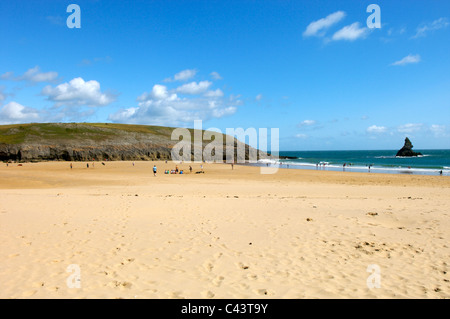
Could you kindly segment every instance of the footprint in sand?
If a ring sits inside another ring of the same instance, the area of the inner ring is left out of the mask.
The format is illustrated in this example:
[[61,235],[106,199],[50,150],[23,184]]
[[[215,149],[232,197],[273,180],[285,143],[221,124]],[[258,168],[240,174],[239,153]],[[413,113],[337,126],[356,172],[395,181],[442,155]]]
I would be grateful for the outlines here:
[[203,268],[208,272],[211,272],[214,267],[213,264],[210,263],[210,262],[206,262],[203,264]]
[[205,298],[212,298],[216,295],[212,292],[210,291],[204,291],[206,292],[202,292],[202,294],[204,297]]
[[216,277],[213,281],[212,279],[212,283],[215,285],[213,286],[220,287],[222,283],[225,278],[223,276],[220,276]]
[[124,281],[125,282],[117,281],[113,281],[108,284],[108,286],[115,288],[124,288],[128,289],[131,288],[132,284],[132,283]]
[[260,295],[269,295],[269,291],[268,293],[267,289],[260,289],[256,290],[256,293]]

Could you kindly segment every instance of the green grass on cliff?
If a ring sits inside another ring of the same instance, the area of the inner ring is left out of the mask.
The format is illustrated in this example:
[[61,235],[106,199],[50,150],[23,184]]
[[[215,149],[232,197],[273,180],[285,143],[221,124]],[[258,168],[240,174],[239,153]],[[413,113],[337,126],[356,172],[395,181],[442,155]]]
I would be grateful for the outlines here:
[[169,139],[174,128],[169,127],[136,125],[105,123],[34,123],[30,124],[0,125],[0,144],[7,144],[11,145],[25,143],[31,141],[35,141],[44,140],[48,142],[56,141],[87,139],[95,141],[102,141],[111,138],[118,137],[125,132],[155,135],[167,137]]

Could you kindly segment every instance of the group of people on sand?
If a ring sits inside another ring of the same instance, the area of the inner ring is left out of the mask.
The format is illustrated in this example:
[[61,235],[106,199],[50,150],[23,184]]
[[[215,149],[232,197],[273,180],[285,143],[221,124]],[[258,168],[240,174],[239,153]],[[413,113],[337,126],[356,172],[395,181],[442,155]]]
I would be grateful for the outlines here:
[[[176,165],[175,169],[170,170],[166,169],[164,172],[164,174],[184,174],[184,170],[178,168],[178,165]],[[157,170],[156,163],[153,167],[153,172],[154,176],[157,176]],[[189,166],[189,171],[191,174],[193,170],[192,166]],[[201,171],[203,174],[203,165],[201,165]],[[167,164],[167,161],[166,162]]]

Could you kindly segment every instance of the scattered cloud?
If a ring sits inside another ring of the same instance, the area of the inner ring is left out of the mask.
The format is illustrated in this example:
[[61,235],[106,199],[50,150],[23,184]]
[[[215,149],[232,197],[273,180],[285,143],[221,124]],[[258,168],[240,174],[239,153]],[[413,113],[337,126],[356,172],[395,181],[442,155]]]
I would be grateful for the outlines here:
[[388,129],[386,128],[388,127],[373,125],[367,128],[367,130],[368,133],[375,133],[377,134],[382,133],[386,133]]
[[98,57],[91,59],[83,59],[79,65],[84,66],[89,66],[98,63],[111,63],[113,59],[109,56],[104,56],[106,57]]
[[332,36],[332,40],[335,41],[345,40],[346,41],[354,41],[358,39],[364,38],[367,36],[369,29],[365,27],[361,27],[359,22],[356,22],[352,24],[347,26],[346,26],[339,30]]
[[19,82],[21,80],[29,81],[34,83],[47,82],[51,83],[56,81],[58,76],[58,73],[53,71],[49,72],[40,72],[40,70],[39,66],[35,66],[35,67],[28,70],[22,75],[23,76],[18,77]]
[[212,91],[208,91],[203,95],[206,97],[223,97],[224,95],[223,91],[219,89],[217,89]]
[[398,127],[398,132],[403,133],[413,133],[419,131],[423,128],[424,125],[420,123],[407,123],[409,124],[405,124]]
[[262,94],[258,94],[255,98],[256,101],[261,101],[263,97]]
[[41,94],[47,96],[49,100],[55,102],[56,107],[64,105],[69,106],[80,105],[93,106],[104,106],[113,102],[116,97],[110,93],[102,93],[100,89],[100,83],[94,80],[85,81],[80,77],[72,79],[70,82],[63,83],[55,87],[49,85],[43,88]]
[[0,78],[0,79],[5,80],[13,80],[14,78],[14,73],[10,71],[8,72],[7,72],[1,75]]
[[312,36],[324,36],[325,34],[325,30],[336,24],[342,20],[346,15],[346,13],[342,11],[338,11],[331,14],[324,18],[311,22],[303,33],[303,36],[307,37]]
[[420,62],[421,61],[421,57],[419,54],[415,55],[410,54],[402,59],[391,64],[393,66],[401,66],[409,64],[415,64]]
[[305,127],[312,126],[316,124],[316,121],[314,120],[305,120],[303,121],[296,126],[299,127]]
[[424,37],[430,32],[445,28],[450,25],[450,23],[447,18],[442,17],[430,23],[421,25],[416,30],[416,34],[411,38],[417,38]]
[[5,93],[4,92],[4,87],[0,86],[0,102],[3,102],[6,98],[7,94]]
[[211,72],[210,75],[214,80],[220,80],[222,79],[221,75],[217,72],[213,71],[215,72]]
[[444,125],[443,125],[434,124],[430,126],[430,131],[433,133],[435,137],[446,137],[450,135],[447,132],[447,127]]
[[197,74],[197,70],[193,69],[187,69],[182,71],[181,71],[174,75],[173,78],[167,78],[163,81],[165,82],[184,81],[186,81],[193,78]]
[[176,92],[184,94],[189,94],[194,95],[202,93],[208,90],[208,89],[212,84],[212,82],[208,81],[202,81],[200,82],[192,82],[185,84],[181,86],[176,89]]
[[28,70],[21,76],[15,77],[13,72],[7,72],[1,75],[0,78],[4,80],[19,81],[26,81],[32,83],[41,83],[45,82],[50,83],[54,83],[58,81],[58,73],[53,71],[47,72],[41,72],[39,66],[35,66],[35,67]]
[[306,134],[298,133],[300,134],[296,134],[295,137],[299,139],[304,139],[308,138],[308,135]]
[[[237,107],[242,104],[239,94],[238,96],[231,95],[227,97],[221,89],[209,90],[213,83],[209,81],[201,81],[199,82],[191,82],[174,89],[170,89],[165,85],[155,84],[150,92],[144,93],[137,98],[138,106],[119,110],[112,114],[110,114],[108,119],[114,122],[127,123],[178,126],[182,126],[192,122],[197,119],[206,120],[213,118],[219,118],[233,114],[237,111]],[[186,97],[180,96],[177,93],[186,94]]]
[[22,105],[16,102],[12,101],[0,108],[0,124],[17,124],[37,121],[40,119],[39,112],[36,110]]

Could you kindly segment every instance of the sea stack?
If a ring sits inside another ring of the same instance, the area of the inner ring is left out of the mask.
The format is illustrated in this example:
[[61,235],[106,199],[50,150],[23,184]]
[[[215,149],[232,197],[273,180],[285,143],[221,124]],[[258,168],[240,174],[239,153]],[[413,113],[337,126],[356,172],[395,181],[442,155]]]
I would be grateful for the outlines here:
[[404,146],[397,152],[396,156],[407,157],[412,157],[422,155],[420,152],[415,152],[412,150],[413,146],[411,142],[407,136],[405,139],[405,141]]

